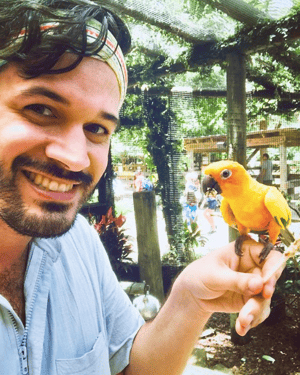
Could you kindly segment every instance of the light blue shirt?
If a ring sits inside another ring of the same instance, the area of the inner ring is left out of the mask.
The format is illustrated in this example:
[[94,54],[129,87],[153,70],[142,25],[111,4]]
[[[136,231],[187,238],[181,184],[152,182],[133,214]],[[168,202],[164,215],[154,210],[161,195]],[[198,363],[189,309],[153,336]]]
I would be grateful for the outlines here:
[[23,374],[38,375],[106,375],[119,373],[127,366],[134,337],[144,321],[121,288],[111,268],[108,258],[96,232],[82,216],[78,215],[74,225],[66,234],[55,239],[38,239],[32,246],[29,257],[24,288],[26,303],[26,324],[25,328],[7,300],[0,294],[0,375],[19,375]]

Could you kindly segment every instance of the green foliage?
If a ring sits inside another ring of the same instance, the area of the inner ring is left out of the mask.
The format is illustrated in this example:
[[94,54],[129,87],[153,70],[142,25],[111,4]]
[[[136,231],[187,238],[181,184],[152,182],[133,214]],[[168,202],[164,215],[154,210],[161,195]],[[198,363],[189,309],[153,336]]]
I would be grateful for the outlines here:
[[143,117],[143,104],[142,97],[139,95],[127,95],[120,114],[120,119],[121,126],[122,127],[117,130],[119,131],[125,128],[127,129],[131,129],[132,127],[136,128],[140,128],[144,126],[144,122],[142,121]]
[[288,260],[287,263],[285,270],[283,272],[283,277],[279,280],[278,285],[279,290],[285,294],[295,294],[300,295],[300,254],[296,254],[296,256],[295,257]]
[[186,265],[192,262],[199,257],[195,254],[195,248],[199,246],[204,246],[207,240],[201,233],[200,229],[195,222],[190,225],[191,226],[187,225],[187,222],[184,222],[184,226],[182,234],[183,238],[183,244],[184,246],[182,254],[179,254],[175,249],[171,248],[170,251],[162,256],[162,264],[179,265]]
[[181,132],[186,137],[204,136],[218,134],[226,134],[226,116],[227,110],[225,98],[194,98],[190,100],[188,98],[178,96],[177,101],[173,100],[179,104],[173,109],[176,114],[176,121],[178,121],[181,127]]
[[[156,191],[160,193],[162,198],[163,210],[169,240],[171,246],[174,245],[177,249],[177,236],[174,235],[178,233],[178,229],[172,224],[171,217],[181,218],[182,212],[182,208],[179,201],[174,201],[174,196],[171,189],[174,184],[171,180],[172,157],[175,155],[179,156],[182,150],[182,143],[175,138],[173,140],[170,136],[169,127],[173,120],[173,115],[168,106],[168,102],[166,98],[158,97],[147,97],[145,99],[145,110],[146,122],[149,128],[147,149],[151,155],[157,171],[158,177],[158,183]],[[179,188],[178,186],[174,186],[175,190]]]
[[184,252],[189,254],[190,252],[194,251],[194,248],[200,245],[200,246],[204,246],[207,241],[207,239],[201,235],[201,232],[199,227],[197,223],[196,222],[192,222],[189,226],[185,220],[184,225]]

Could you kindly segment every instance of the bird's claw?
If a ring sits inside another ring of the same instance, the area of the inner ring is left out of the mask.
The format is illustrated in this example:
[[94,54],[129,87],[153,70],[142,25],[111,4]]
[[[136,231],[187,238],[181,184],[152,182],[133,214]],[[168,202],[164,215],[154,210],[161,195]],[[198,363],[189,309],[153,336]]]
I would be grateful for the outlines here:
[[247,235],[240,235],[235,241],[235,252],[238,256],[242,256],[242,245],[245,240],[249,239],[249,236]]
[[259,255],[260,261],[261,264],[266,258],[270,252],[270,251],[274,249],[274,245],[272,243],[268,242],[264,247]]

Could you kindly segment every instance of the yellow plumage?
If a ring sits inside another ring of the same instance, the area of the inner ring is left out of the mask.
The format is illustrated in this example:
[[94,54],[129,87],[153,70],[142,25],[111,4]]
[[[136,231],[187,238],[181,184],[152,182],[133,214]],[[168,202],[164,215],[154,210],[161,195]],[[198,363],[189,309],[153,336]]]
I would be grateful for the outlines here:
[[284,197],[276,187],[261,184],[250,176],[243,166],[236,162],[225,160],[210,164],[204,171],[217,185],[221,190],[221,194],[223,198],[220,209],[224,219],[230,226],[237,226],[238,230],[241,235],[245,235],[251,231],[261,232],[267,231],[269,235],[269,241],[274,245],[280,232],[281,232],[285,240],[290,243],[294,240],[292,235],[287,229],[291,222],[291,211]]

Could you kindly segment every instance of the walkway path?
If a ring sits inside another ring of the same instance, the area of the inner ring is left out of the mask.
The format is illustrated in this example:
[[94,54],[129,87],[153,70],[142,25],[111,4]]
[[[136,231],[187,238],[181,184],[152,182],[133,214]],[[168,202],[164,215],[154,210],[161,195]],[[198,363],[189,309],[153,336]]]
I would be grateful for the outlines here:
[[[204,246],[198,246],[195,250],[196,255],[205,255],[214,249],[224,246],[229,243],[229,235],[228,226],[222,218],[220,211],[216,211],[214,218],[217,228],[216,232],[212,234],[209,234],[210,228],[209,224],[203,215],[203,210],[199,210],[198,222],[202,235],[208,240]],[[137,253],[136,231],[136,227],[133,206],[133,200],[132,196],[128,196],[123,199],[123,205],[126,204],[129,210],[126,214],[126,223],[123,225],[126,229],[126,233],[132,237],[134,251],[132,256],[134,261],[137,261],[138,251]],[[157,210],[157,222],[159,242],[161,253],[162,255],[168,252],[169,248],[163,215],[161,208],[158,205]],[[294,233],[296,238],[300,236],[300,222],[293,222],[289,229]]]

